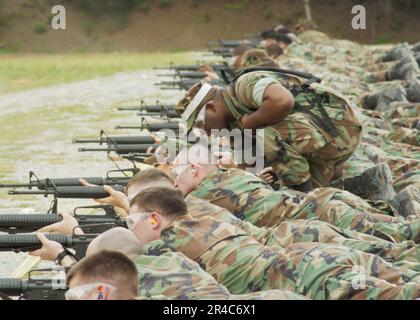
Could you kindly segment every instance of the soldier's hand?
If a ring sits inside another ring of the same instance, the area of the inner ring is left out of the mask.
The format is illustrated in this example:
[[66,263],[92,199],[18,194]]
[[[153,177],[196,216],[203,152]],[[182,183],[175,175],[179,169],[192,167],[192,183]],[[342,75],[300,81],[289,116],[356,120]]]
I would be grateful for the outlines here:
[[213,154],[218,160],[218,165],[225,167],[237,167],[236,163],[234,162],[233,155],[231,152],[213,152]]
[[43,227],[38,230],[38,232],[59,233],[65,234],[68,235],[72,235],[73,233],[73,229],[75,234],[83,234],[83,231],[76,227],[80,226],[79,225],[78,222],[73,216],[69,214],[64,212],[60,212],[59,215],[61,215],[63,219],[59,222]]
[[269,167],[265,168],[260,172],[258,176],[263,180],[269,184],[272,184],[274,181],[275,177],[273,172],[273,168],[272,167]]
[[154,143],[156,144],[160,144],[161,143],[161,139],[155,134],[152,133],[151,135],[151,139],[152,138]]
[[[125,211],[128,215],[129,207],[129,202],[127,196],[123,193],[115,190],[111,187],[107,185],[104,185],[104,190],[109,193],[109,196],[104,198],[94,199],[97,203],[108,205],[112,205],[118,212]],[[87,181],[83,179],[79,179],[80,183],[85,186],[97,186],[87,182]],[[117,209],[119,208],[120,210]]]
[[92,184],[88,182],[84,179],[79,179],[79,181],[81,184],[82,185],[88,187],[96,187],[99,185]]
[[123,209],[128,213],[129,209],[130,209],[129,205],[129,201],[126,195],[122,192],[114,190],[113,188],[107,185],[104,185],[104,190],[109,193],[109,196],[105,198],[95,199],[94,200],[99,203],[101,204],[110,205],[114,206],[114,207]]
[[37,233],[37,236],[39,240],[40,240],[42,244],[42,248],[39,249],[28,253],[32,256],[37,256],[44,260],[53,261],[58,255],[60,253],[63,251],[63,247],[60,243],[53,241],[49,240],[43,233]]

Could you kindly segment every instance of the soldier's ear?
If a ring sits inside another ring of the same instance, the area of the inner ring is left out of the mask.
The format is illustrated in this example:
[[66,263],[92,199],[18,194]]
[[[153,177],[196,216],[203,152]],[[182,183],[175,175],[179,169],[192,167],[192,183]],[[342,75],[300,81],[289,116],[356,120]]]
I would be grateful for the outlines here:
[[199,165],[195,164],[191,164],[191,173],[195,176],[197,175],[198,171],[198,169]]

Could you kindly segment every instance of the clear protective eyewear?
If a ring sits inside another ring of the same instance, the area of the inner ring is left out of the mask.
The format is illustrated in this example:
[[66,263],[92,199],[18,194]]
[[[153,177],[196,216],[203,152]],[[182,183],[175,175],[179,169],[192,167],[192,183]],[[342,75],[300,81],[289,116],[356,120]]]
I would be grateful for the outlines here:
[[139,213],[131,214],[126,217],[126,222],[128,229],[132,229],[141,222],[143,221],[150,216],[151,213],[149,212],[141,212]]
[[184,164],[172,168],[171,173],[175,182],[178,180],[181,175],[181,174],[185,172],[189,165],[190,164]]
[[81,300],[91,291],[96,288],[98,288],[98,290],[102,290],[102,287],[106,287],[112,291],[116,289],[114,286],[107,284],[98,282],[96,283],[92,283],[80,286],[70,289],[65,292],[65,296],[66,300]]

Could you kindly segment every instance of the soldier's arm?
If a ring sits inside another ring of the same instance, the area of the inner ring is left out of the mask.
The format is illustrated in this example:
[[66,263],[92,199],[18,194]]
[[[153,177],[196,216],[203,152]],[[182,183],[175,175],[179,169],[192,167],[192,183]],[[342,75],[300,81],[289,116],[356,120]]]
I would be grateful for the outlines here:
[[271,83],[265,90],[263,97],[261,106],[254,112],[249,114],[244,115],[241,119],[241,123],[244,129],[255,129],[262,126],[272,125],[281,122],[292,111],[294,104],[294,98],[290,91],[289,91],[280,84],[276,83]]

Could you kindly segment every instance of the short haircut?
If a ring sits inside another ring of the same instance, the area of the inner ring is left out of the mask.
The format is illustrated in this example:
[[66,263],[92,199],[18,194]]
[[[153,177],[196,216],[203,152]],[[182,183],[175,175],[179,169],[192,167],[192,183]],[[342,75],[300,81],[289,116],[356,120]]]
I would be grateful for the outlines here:
[[89,247],[93,246],[93,253],[99,252],[103,250],[108,250],[120,252],[130,257],[139,255],[143,253],[143,249],[142,245],[133,233],[127,229],[122,227],[115,227],[104,232],[99,235],[90,243]]
[[187,214],[187,207],[185,202],[180,191],[174,189],[161,187],[151,187],[142,191],[132,199],[130,203],[130,207],[134,206],[145,209],[147,212],[151,212],[155,211],[168,218],[171,219]]
[[116,287],[117,294],[123,297],[128,295],[133,297],[137,295],[138,287],[138,272],[134,263],[125,255],[119,252],[104,250],[84,258],[73,267],[72,267],[67,275],[67,285],[77,276],[84,280],[91,282],[91,283],[104,281],[102,282],[112,285]]
[[260,37],[264,40],[269,39],[275,39],[277,34],[275,31],[271,30],[268,30],[264,31],[260,33]]
[[278,41],[280,41],[286,43],[288,45],[292,43],[292,41],[287,35],[277,34],[275,39]]
[[150,168],[152,169],[148,169],[142,170],[132,177],[128,182],[125,188],[125,193],[127,193],[127,190],[132,186],[145,184],[158,181],[167,181],[173,184],[173,181],[171,177],[167,175],[164,171],[156,168]]
[[267,54],[269,57],[276,58],[284,53],[283,49],[278,45],[276,44],[271,44],[273,45],[269,45],[266,49]]

